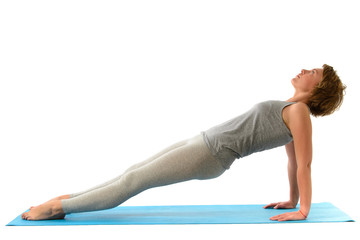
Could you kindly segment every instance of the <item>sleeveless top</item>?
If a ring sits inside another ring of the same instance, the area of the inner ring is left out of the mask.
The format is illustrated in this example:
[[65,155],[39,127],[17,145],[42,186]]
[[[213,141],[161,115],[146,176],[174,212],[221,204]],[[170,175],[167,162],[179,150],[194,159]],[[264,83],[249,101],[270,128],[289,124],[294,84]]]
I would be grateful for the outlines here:
[[272,100],[259,103],[243,114],[228,121],[211,128],[201,133],[206,144],[215,158],[220,161],[224,168],[229,169],[235,159],[244,157],[256,152],[258,152],[270,149],[284,145],[292,141],[292,134],[285,124],[282,117],[282,110],[287,106],[295,103],[296,102],[274,101]]

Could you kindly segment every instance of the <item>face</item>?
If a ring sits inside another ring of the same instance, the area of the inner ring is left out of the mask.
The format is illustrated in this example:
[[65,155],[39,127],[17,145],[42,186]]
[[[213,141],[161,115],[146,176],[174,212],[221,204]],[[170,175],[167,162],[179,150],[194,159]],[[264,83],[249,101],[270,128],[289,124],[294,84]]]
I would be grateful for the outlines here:
[[321,68],[318,68],[309,70],[302,69],[301,72],[297,76],[293,78],[291,82],[295,89],[305,92],[309,92],[313,90],[316,85],[322,80],[323,74],[323,69]]

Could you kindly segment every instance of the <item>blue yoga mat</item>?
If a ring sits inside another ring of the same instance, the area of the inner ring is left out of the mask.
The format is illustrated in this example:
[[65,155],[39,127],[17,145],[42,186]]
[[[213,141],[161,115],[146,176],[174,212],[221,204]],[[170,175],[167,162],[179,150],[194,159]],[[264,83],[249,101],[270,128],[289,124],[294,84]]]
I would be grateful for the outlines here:
[[[82,213],[75,213],[67,215],[65,219],[57,220],[27,221],[21,219],[21,214],[6,226],[43,226],[66,225],[145,225],[168,224],[252,224],[275,223],[280,223],[280,222],[268,220],[271,216],[295,210],[293,209],[263,209],[263,205],[185,205],[181,206],[123,206],[101,211]],[[310,216],[304,221],[291,221],[291,223],[299,222],[304,223],[335,222],[354,222],[349,216],[330,203],[313,203]]]

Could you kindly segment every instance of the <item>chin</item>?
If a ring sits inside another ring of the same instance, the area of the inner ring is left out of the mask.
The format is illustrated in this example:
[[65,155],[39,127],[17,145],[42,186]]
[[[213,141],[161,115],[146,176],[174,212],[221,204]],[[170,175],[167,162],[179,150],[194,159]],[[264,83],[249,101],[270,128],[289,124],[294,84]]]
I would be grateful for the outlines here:
[[293,87],[296,80],[296,78],[293,78],[291,81],[291,85],[292,83]]

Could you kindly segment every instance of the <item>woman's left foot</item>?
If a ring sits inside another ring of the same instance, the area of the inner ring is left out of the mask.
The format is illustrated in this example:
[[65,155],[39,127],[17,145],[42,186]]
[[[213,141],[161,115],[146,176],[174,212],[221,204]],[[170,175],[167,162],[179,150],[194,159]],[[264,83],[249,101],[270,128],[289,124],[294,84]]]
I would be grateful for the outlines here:
[[[46,202],[50,202],[56,200],[69,199],[70,197],[70,195],[68,194],[64,195],[62,195],[54,198]],[[40,206],[40,205],[36,206],[32,206],[28,209],[32,210],[32,209],[37,207]]]
[[66,216],[62,209],[61,204],[61,200],[56,200],[54,201],[50,201],[33,208],[29,211],[22,214],[22,219],[27,220],[43,220],[58,219],[62,219]]

